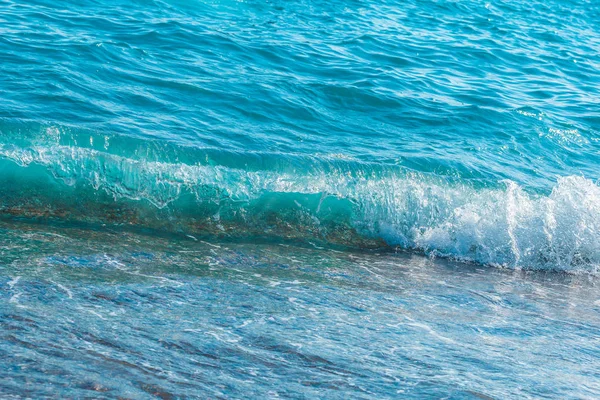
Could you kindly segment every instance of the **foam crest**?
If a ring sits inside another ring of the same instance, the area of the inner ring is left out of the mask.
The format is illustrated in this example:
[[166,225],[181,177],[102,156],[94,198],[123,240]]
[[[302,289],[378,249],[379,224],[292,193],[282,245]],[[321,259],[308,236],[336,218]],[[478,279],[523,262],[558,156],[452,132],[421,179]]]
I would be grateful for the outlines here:
[[600,188],[590,180],[577,176],[561,177],[549,195],[531,195],[514,182],[506,181],[504,189],[490,189],[476,190],[467,186],[446,187],[421,181],[411,181],[395,182],[396,187],[381,199],[374,196],[367,202],[363,221],[358,224],[366,224],[368,233],[382,236],[388,244],[421,250],[432,255],[515,268],[597,272],[600,262]]

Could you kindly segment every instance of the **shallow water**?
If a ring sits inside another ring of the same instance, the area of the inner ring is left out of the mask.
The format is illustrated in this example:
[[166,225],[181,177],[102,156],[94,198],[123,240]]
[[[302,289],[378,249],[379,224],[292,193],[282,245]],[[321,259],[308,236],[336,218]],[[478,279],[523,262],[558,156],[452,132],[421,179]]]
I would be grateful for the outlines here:
[[514,271],[451,263],[409,254],[339,251],[285,244],[214,242],[34,225],[22,224],[17,226],[2,224],[0,267],[0,343],[1,395],[25,397],[164,398],[206,397],[217,398],[399,398],[594,398],[600,391],[599,359],[600,303],[597,279],[588,275],[577,276],[553,273]]
[[600,266],[600,8],[595,2],[557,1],[260,1],[134,0],[0,1],[0,397],[33,398],[276,398],[600,398],[598,270]]

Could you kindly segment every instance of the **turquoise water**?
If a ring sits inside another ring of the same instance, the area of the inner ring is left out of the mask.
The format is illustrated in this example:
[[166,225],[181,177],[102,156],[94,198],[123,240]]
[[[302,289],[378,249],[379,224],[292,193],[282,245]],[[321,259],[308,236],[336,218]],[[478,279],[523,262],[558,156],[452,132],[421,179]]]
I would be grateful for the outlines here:
[[93,0],[59,2],[0,0],[0,307],[1,396],[26,397],[184,398],[189,397],[309,397],[592,398],[600,396],[597,332],[600,327],[600,296],[597,292],[600,253],[600,7],[593,2],[557,1],[299,1]]

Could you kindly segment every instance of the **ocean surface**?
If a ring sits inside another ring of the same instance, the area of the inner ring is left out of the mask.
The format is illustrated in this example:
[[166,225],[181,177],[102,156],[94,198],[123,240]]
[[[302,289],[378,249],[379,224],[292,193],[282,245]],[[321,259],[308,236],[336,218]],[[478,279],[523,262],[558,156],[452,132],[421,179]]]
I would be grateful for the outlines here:
[[316,398],[581,399],[600,398],[600,2],[582,0],[396,1],[163,0],[0,0],[0,398]]

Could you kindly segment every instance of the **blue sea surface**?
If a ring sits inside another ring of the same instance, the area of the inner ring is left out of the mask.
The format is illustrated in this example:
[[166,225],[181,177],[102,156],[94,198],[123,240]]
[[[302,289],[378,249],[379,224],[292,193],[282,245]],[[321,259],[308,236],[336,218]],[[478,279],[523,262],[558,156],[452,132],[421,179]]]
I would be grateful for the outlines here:
[[571,0],[424,1],[135,0],[0,1],[0,398],[493,398],[599,398],[600,391],[600,2]]

